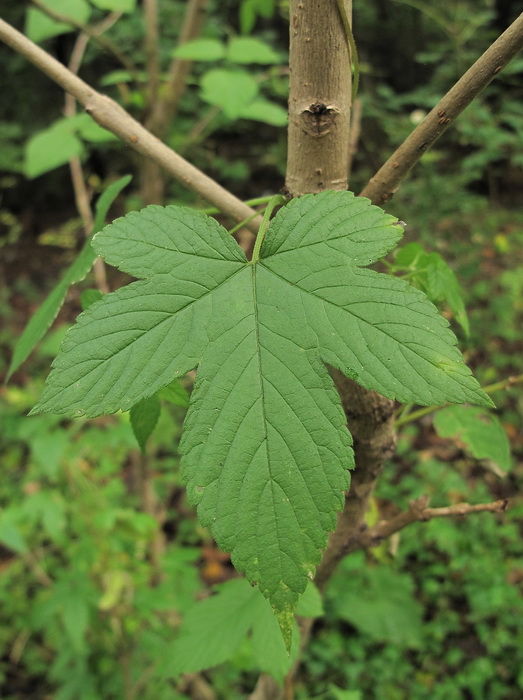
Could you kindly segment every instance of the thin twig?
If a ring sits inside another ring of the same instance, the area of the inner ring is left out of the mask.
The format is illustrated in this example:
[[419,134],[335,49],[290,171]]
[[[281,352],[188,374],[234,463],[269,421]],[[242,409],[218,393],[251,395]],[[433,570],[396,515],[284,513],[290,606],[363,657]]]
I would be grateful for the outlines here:
[[[69,165],[77,209],[82,220],[85,236],[89,236],[93,226],[93,217],[90,205],[90,197],[85,182],[85,178],[80,158],[74,155],[69,161]],[[69,63],[69,70],[76,75],[80,68],[82,60],[90,38],[87,34],[81,33],[76,40]],[[93,270],[97,288],[103,293],[109,293],[105,265],[101,258],[97,258],[94,263]],[[64,115],[69,118],[73,117],[76,113],[76,101],[70,94],[66,93],[64,111]],[[116,21],[114,14],[109,16],[93,30],[99,34],[104,31]]]
[[146,63],[147,81],[146,102],[147,110],[150,111],[153,107],[157,97],[160,71],[158,46],[159,42],[158,15],[158,8],[156,0],[144,0],[143,5],[145,32],[145,45]]
[[[96,122],[116,135],[135,150],[153,160],[189,188],[230,216],[234,221],[241,221],[252,215],[254,211],[231,193],[156,138],[118,104],[110,98],[100,93],[72,73],[63,65],[5,21],[0,18],[0,39],[35,65],[65,90],[74,95]],[[261,217],[257,217],[247,225],[250,230],[257,232],[261,223]]]
[[[169,67],[167,81],[161,99],[157,100],[146,126],[158,136],[163,137],[175,116],[180,99],[185,89],[187,76],[192,65],[192,61],[174,58]],[[199,36],[204,17],[205,7],[208,0],[189,0],[186,9],[178,41],[178,47]]]
[[[101,48],[114,55],[117,60],[127,69],[135,81],[138,82],[138,71],[135,65],[125,54],[121,52],[116,44],[106,37],[99,35],[99,33],[91,27],[67,15],[62,14],[49,7],[40,0],[30,0],[34,7],[56,21],[68,25],[77,29],[86,34],[96,42]],[[122,13],[113,13],[120,17]]]
[[438,508],[429,508],[429,496],[422,496],[410,502],[408,510],[401,513],[388,520],[379,523],[373,527],[355,534],[347,544],[347,554],[362,548],[377,546],[385,539],[415,522],[425,522],[434,518],[458,516],[462,517],[481,512],[500,513],[505,512],[508,506],[508,500],[504,499],[489,503],[472,505],[467,503],[460,503]]
[[449,91],[414,130],[372,178],[362,191],[361,196],[367,197],[375,204],[382,204],[391,199],[399,187],[401,182],[412,168],[449,126],[473,100],[494,78],[502,69],[523,47],[523,12],[510,26],[485,52]]
[[348,182],[350,182],[351,171],[354,157],[357,151],[361,131],[362,109],[362,102],[361,98],[356,98],[352,107],[351,114],[351,127],[349,139],[349,155],[347,177]]
[[[408,413],[397,418],[395,424],[398,427],[415,421],[425,416],[447,407],[450,404],[445,404],[441,405],[425,407]],[[481,388],[485,393],[490,394],[500,390],[506,389],[510,387],[523,382],[523,374],[515,376],[511,376],[506,379]]]

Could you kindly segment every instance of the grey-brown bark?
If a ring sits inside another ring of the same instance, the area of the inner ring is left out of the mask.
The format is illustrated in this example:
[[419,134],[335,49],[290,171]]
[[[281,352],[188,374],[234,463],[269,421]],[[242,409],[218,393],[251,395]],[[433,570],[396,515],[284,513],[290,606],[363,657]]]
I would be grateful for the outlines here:
[[286,186],[292,197],[327,189],[346,190],[349,158],[349,120],[351,101],[351,71],[348,45],[341,17],[335,0],[292,0],[290,4],[290,57],[289,134]]

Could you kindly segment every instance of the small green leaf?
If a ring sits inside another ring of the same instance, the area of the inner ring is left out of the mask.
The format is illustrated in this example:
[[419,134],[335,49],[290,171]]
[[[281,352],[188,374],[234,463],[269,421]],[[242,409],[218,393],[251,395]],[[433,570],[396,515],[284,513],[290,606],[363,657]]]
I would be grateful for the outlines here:
[[218,665],[231,658],[245,638],[255,619],[266,602],[257,590],[249,586],[245,579],[236,579],[216,587],[217,593],[209,598],[197,603],[187,612],[182,623],[179,636],[169,650],[168,672],[173,675],[196,672]]
[[275,126],[286,126],[288,117],[287,112],[282,106],[264,99],[257,99],[240,109],[239,117],[258,121]]
[[434,427],[441,438],[452,438],[463,443],[466,449],[477,459],[491,460],[501,470],[506,471],[512,469],[512,463],[510,445],[508,438],[501,424],[495,415],[483,409],[466,406],[451,406],[438,411],[434,417]]
[[134,11],[136,7],[136,0],[90,0],[92,3],[94,5],[100,9],[115,12],[130,13]]
[[23,553],[27,551],[28,547],[25,539],[18,526],[19,517],[20,513],[14,507],[0,512],[0,542],[6,547],[17,553]]
[[[38,9],[29,7],[27,11],[26,20],[26,34],[33,42],[40,42],[44,40],[65,33],[77,30],[70,24],[64,23],[56,21]],[[77,22],[87,23],[89,19],[91,10],[88,3],[84,0],[44,0],[44,4],[52,10],[61,15],[66,16]]]
[[259,90],[257,81],[250,74],[237,70],[213,69],[204,74],[201,79],[202,99],[211,104],[221,107],[225,115],[230,119],[238,119],[244,107],[254,100]]
[[93,304],[103,298],[103,293],[96,289],[89,289],[82,292],[80,299],[82,307],[82,310],[86,310]]
[[76,129],[81,138],[89,142],[96,143],[105,143],[118,140],[118,138],[111,132],[97,124],[90,115],[85,113],[77,115],[73,118]]
[[83,145],[74,133],[65,124],[63,119],[60,122],[30,138],[25,147],[25,153],[24,172],[28,178],[34,178],[67,163],[73,157],[80,157],[83,152]]
[[225,47],[223,43],[215,39],[197,39],[187,42],[175,48],[172,55],[177,58],[186,60],[203,61],[215,61],[221,59],[225,56]]
[[249,34],[252,30],[258,16],[265,18],[269,18],[273,16],[275,8],[275,0],[243,0],[240,4],[240,23],[242,34]]
[[58,284],[35,313],[14,346],[13,355],[6,378],[6,382],[26,359],[51,325],[59,312],[69,288],[72,284],[82,280],[87,274],[91,268],[96,256],[91,246],[92,236],[102,227],[109,208],[118,195],[131,181],[131,176],[123,176],[109,186],[99,199],[96,205],[96,213],[92,231],[81,252],[65,273]]
[[460,286],[455,274],[441,256],[435,252],[427,253],[419,243],[410,243],[399,250],[396,256],[396,267],[400,269],[409,270],[411,282],[424,291],[433,303],[446,303],[467,336],[469,335],[469,323]]
[[298,657],[300,646],[300,636],[297,624],[293,623],[292,643],[290,653],[286,648],[278,621],[268,603],[260,596],[262,603],[253,622],[252,633],[252,647],[257,669],[269,674],[282,685],[286,675]]
[[242,64],[276,64],[282,62],[279,54],[268,44],[258,39],[251,37],[236,37],[232,38],[227,48],[227,58],[232,62]]
[[180,384],[179,380],[175,380],[169,384],[158,392],[158,397],[167,401],[174,405],[185,407],[189,407],[190,396],[186,389]]
[[349,577],[337,575],[329,589],[330,604],[337,616],[353,625],[359,630],[377,641],[409,648],[420,648],[423,637],[423,608],[414,597],[414,586],[410,577],[384,565],[379,565],[371,568],[367,566],[364,574]]
[[160,415],[161,405],[158,396],[154,395],[135,404],[131,409],[130,414],[131,425],[135,436],[142,452],[145,453],[147,441],[157,424]]
[[310,581],[299,601],[296,611],[296,615],[303,617],[319,617],[324,616],[323,603],[321,595],[317,587]]

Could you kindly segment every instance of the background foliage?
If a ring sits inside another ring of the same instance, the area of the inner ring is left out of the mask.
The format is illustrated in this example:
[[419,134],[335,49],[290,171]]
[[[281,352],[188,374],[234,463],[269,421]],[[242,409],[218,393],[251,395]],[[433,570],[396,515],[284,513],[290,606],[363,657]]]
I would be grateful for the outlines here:
[[[177,444],[187,399],[183,389],[163,399],[158,423],[142,454],[126,413],[89,421],[25,416],[38,399],[50,361],[81,304],[80,293],[94,285],[92,277],[70,289],[53,331],[0,393],[0,446],[3,477],[0,484],[0,695],[8,700],[49,697],[54,700],[194,697],[198,683],[211,686],[217,698],[246,697],[262,668],[281,680],[290,661],[276,649],[269,658],[260,638],[271,638],[270,620],[261,607],[244,618],[237,607],[227,616],[227,596],[241,602],[230,564],[195,519],[179,480]],[[512,506],[502,520],[487,514],[456,522],[442,519],[412,526],[377,549],[346,558],[330,585],[322,607],[313,591],[303,613],[319,618],[295,696],[346,700],[462,697],[516,700],[523,692],[523,660],[517,625],[522,613],[522,393],[515,387],[494,394],[499,424],[510,439],[512,453],[482,454],[477,441],[445,427],[445,412],[403,425],[398,451],[382,478],[368,521],[386,517],[422,493],[431,494],[433,506],[511,497]],[[405,249],[387,263],[422,287],[431,285],[426,266],[443,258],[461,285],[461,307],[447,281],[434,298],[451,320],[480,381],[486,385],[522,372],[523,215],[516,209],[523,176],[520,144],[523,138],[522,59],[517,57],[416,168],[388,209],[407,222],[406,241],[422,245],[421,265],[412,270],[413,249]],[[141,206],[140,162],[81,116],[64,122],[61,91],[2,46],[0,124],[0,222],[1,270],[0,371],[7,371],[14,340],[84,241],[66,162],[73,153],[80,156],[93,198],[123,173],[134,172],[133,183],[113,207],[116,216]],[[279,190],[285,167],[285,127],[287,25],[286,2],[211,2],[200,42],[179,112],[167,136],[167,142],[245,199]],[[362,125],[351,185],[356,192],[420,118],[518,12],[514,1],[391,2],[355,0],[355,32],[361,59]],[[146,99],[143,77],[135,82],[110,53],[90,41],[80,74],[142,118]],[[113,9],[128,9],[106,34],[144,71],[145,59],[140,5],[106,0],[76,3],[93,25]],[[227,654],[186,665],[179,649],[201,649],[202,637],[187,635],[197,624],[201,601],[221,600],[215,630]],[[161,63],[165,72],[174,50],[185,2],[161,2]],[[67,63],[77,32],[54,33],[38,38],[55,55]],[[19,27],[39,32],[21,4],[12,2],[1,14]],[[167,203],[205,205],[176,183],[168,182]],[[221,661],[203,676],[183,676]],[[111,288],[128,279],[111,272]],[[234,612],[244,633],[226,622]],[[214,599],[207,596],[216,583],[224,584]],[[231,90],[226,95],[215,87],[222,79]],[[241,36],[252,41],[235,51]]]

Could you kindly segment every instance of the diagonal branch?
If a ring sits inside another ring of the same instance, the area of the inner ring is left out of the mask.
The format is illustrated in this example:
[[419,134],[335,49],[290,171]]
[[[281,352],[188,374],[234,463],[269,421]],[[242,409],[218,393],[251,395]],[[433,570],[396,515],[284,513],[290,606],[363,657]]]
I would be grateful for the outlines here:
[[[156,162],[169,173],[239,223],[256,213],[235,196],[159,140],[138,122],[117,103],[107,96],[100,93],[75,75],[58,61],[6,22],[0,18],[0,39],[35,65],[65,90],[74,96],[99,125],[109,130],[138,152]],[[258,216],[245,225],[252,231],[257,232],[262,218]]]
[[502,69],[523,47],[523,12],[510,26],[485,52],[437,104],[414,131],[406,139],[372,178],[362,191],[361,196],[367,197],[375,204],[382,204],[391,199],[399,187],[401,182],[423,155],[472,101],[494,78]]

